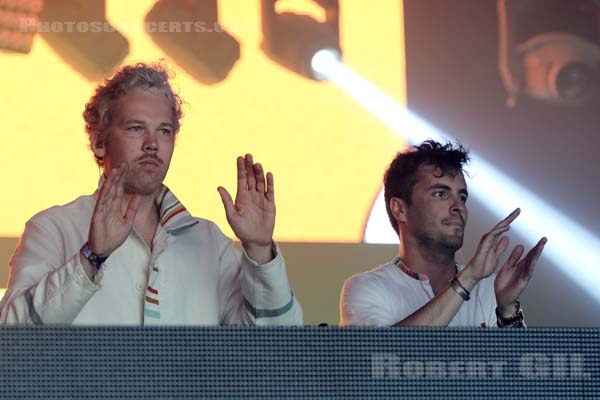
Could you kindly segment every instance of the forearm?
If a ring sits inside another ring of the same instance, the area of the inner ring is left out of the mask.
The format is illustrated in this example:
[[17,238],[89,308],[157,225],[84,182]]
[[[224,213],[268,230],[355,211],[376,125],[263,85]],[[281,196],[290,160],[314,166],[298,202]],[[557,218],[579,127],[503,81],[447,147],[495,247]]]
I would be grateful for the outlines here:
[[248,254],[242,255],[242,267],[243,275],[242,292],[255,319],[257,325],[303,325],[302,312],[298,303],[293,294],[289,284],[283,258],[274,244],[270,247],[271,261],[261,265]]
[[88,278],[77,253],[63,265],[55,269],[51,269],[40,277],[33,285],[22,285],[20,281],[33,280],[28,275],[33,275],[32,266],[14,266],[22,269],[18,274],[21,279],[9,285],[9,289],[0,307],[0,322],[7,324],[70,324],[77,316],[81,310],[99,287]]
[[265,264],[269,262],[275,258],[274,243],[272,242],[265,244],[253,244],[241,243],[248,257],[259,265]]
[[[397,322],[394,326],[447,326],[456,315],[465,300],[450,284],[444,290],[423,306],[401,321]],[[460,274],[457,278],[463,288],[470,292],[477,282],[465,274]]]
[[248,254],[246,250],[241,254],[228,245],[221,259],[223,274],[221,278],[220,291],[223,295],[221,323],[227,324],[268,325],[303,325],[302,311],[289,286],[284,261],[274,244],[269,251],[272,259],[266,263],[260,264]]
[[457,313],[464,301],[459,294],[454,291],[449,285],[445,290],[436,296],[422,307],[401,321],[393,325],[395,326],[447,326]]

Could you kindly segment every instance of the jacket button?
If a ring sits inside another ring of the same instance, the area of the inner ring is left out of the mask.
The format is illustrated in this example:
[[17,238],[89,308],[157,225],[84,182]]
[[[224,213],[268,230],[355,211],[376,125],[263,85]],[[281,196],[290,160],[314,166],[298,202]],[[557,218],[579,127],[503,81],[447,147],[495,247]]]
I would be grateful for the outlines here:
[[143,285],[138,283],[136,286],[137,290],[140,291],[142,290],[143,286]]

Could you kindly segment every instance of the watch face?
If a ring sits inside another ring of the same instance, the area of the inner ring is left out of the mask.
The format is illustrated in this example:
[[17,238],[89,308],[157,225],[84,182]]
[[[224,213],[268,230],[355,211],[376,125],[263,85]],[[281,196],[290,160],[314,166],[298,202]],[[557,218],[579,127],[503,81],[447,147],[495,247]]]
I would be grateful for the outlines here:
[[83,254],[87,259],[91,259],[90,258],[93,254],[90,248],[89,248],[87,244],[83,247],[82,252],[83,250]]

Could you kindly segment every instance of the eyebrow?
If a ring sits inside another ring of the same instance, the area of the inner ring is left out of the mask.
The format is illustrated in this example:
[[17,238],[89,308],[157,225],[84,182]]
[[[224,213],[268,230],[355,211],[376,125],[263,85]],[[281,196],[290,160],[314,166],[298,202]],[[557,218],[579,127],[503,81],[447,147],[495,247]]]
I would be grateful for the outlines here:
[[[438,183],[431,185],[427,190],[441,189],[450,191],[453,189],[449,186],[444,184]],[[458,191],[461,194],[465,194],[468,198],[468,192],[466,188],[463,188]]]
[[[136,123],[135,124],[145,125],[145,122],[141,120],[128,120],[121,123],[124,125]],[[167,126],[173,129],[173,124],[169,122],[163,122],[158,125],[160,127]]]
[[144,122],[140,120],[127,120],[122,122],[123,125],[135,123],[140,124],[144,124]]

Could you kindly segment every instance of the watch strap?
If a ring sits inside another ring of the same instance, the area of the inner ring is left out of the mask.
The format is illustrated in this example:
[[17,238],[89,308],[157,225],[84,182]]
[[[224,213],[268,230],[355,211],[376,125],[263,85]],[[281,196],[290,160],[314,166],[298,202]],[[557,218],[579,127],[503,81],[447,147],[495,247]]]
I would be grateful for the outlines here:
[[109,257],[103,257],[96,254],[95,254],[89,246],[88,242],[86,242],[82,247],[80,251],[81,253],[90,263],[93,266],[97,269],[99,269],[106,260]]

